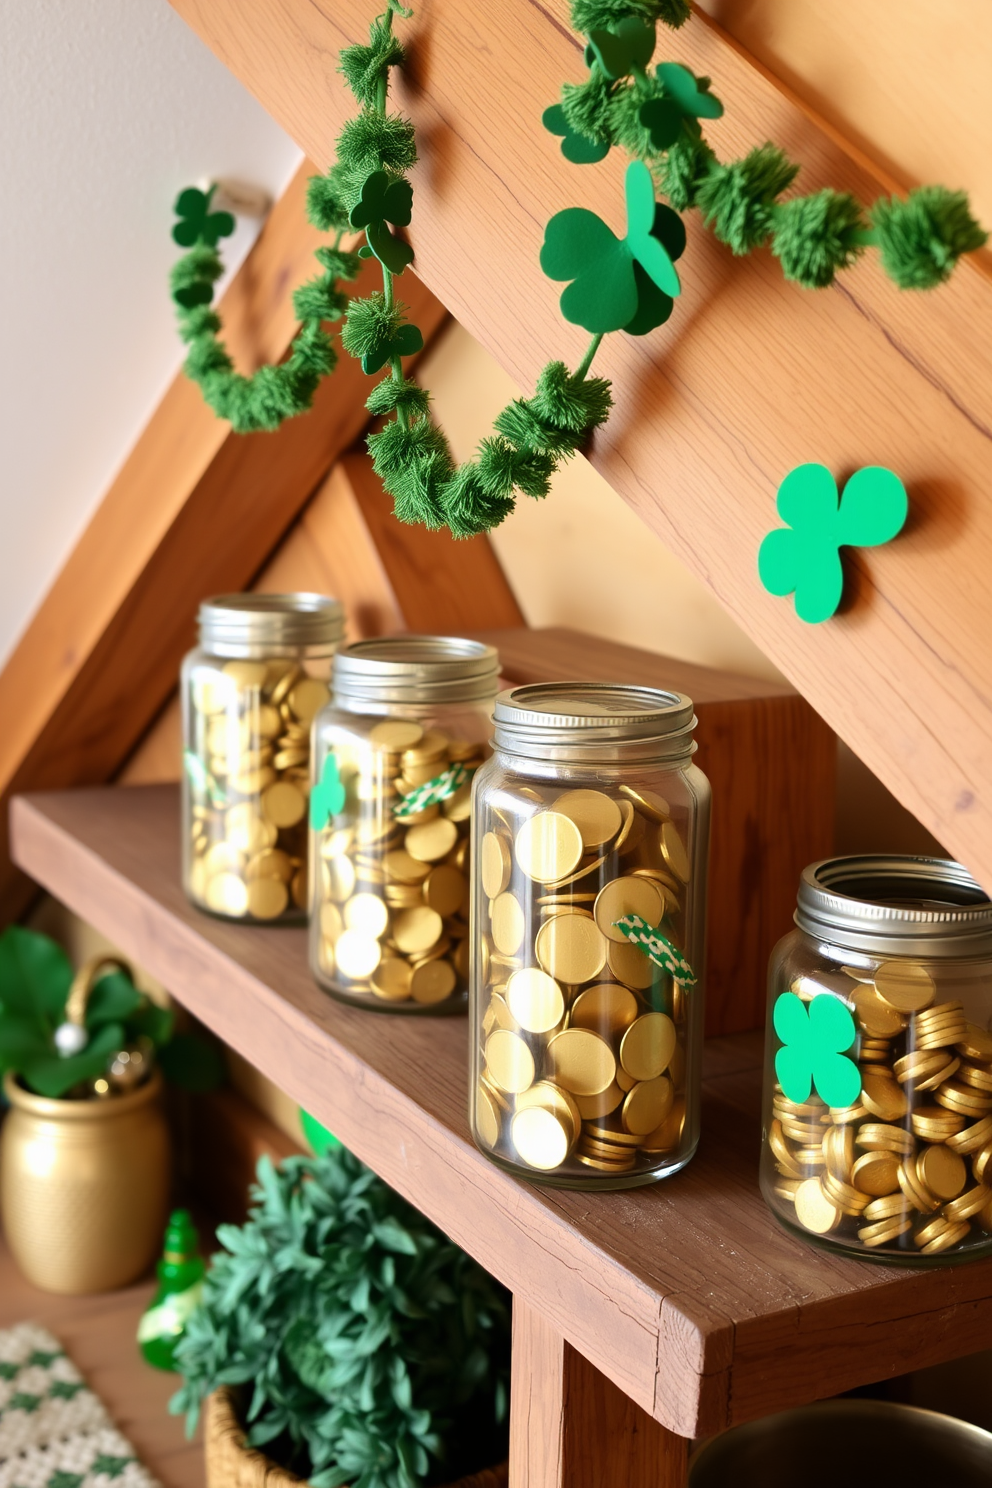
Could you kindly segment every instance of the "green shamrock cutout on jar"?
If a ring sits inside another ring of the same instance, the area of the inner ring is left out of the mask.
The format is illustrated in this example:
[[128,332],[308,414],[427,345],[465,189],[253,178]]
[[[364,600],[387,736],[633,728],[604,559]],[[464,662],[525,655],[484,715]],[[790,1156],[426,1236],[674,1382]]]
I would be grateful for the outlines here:
[[646,334],[668,319],[681,286],[674,262],[685,249],[685,228],[678,214],[656,201],[651,173],[643,162],[633,161],[626,170],[627,234],[619,240],[601,218],[585,208],[569,208],[554,215],[547,224],[540,260],[543,272],[553,280],[572,280],[559,299],[564,318],[595,335],[623,329],[634,336]]
[[601,143],[588,137],[573,129],[567,118],[561,105],[553,105],[545,110],[542,116],[542,124],[552,134],[562,137],[561,151],[563,156],[572,163],[579,164],[597,163],[608,155],[611,147],[609,143]]
[[639,109],[639,121],[650,133],[653,146],[658,150],[668,150],[685,132],[698,139],[701,134],[700,119],[717,119],[724,113],[722,102],[709,91],[709,78],[695,76],[690,70],[677,63],[660,63],[654,71],[663,88],[663,96],[647,100]]
[[777,513],[789,525],[766,534],[758,553],[759,580],[769,593],[781,597],[794,592],[796,613],[807,623],[820,623],[835,614],[843,594],[843,570],[839,551],[842,546],[870,547],[887,543],[899,533],[907,518],[908,500],[904,485],[891,470],[875,466],[863,467],[851,476],[839,497],[836,483],[828,467],[811,463],[794,468],[780,485],[777,498]]
[[180,193],[174,205],[174,211],[180,219],[172,228],[172,236],[177,245],[189,249],[199,242],[213,249],[221,238],[229,236],[235,231],[235,218],[231,213],[224,211],[210,212],[210,205],[216,187],[212,185],[206,193],[195,187],[187,188]]
[[331,817],[343,811],[346,799],[346,789],[340,777],[338,765],[335,754],[331,750],[325,757],[319,782],[313,786],[310,796],[310,825],[316,831],[321,831],[326,827]]
[[390,232],[388,224],[396,226],[409,226],[412,215],[413,190],[409,182],[401,177],[393,177],[382,169],[371,173],[362,184],[360,198],[350,212],[349,220],[353,227],[365,230],[367,243],[358,253],[365,258],[374,255],[391,273],[400,274],[414,257],[413,249]]
[[855,1042],[856,1029],[853,1017],[843,1002],[827,993],[815,996],[808,1004],[791,991],[778,996],[773,1011],[773,1027],[782,1044],[775,1056],[776,1076],[788,1100],[796,1104],[806,1103],[813,1088],[828,1106],[840,1109],[854,1105],[860,1097],[862,1087],[860,1069],[845,1053]]
[[626,16],[609,29],[597,29],[589,32],[584,56],[585,64],[591,69],[596,63],[606,78],[611,81],[627,76],[636,69],[644,69],[650,61],[656,45],[656,32],[654,23],[632,16]]

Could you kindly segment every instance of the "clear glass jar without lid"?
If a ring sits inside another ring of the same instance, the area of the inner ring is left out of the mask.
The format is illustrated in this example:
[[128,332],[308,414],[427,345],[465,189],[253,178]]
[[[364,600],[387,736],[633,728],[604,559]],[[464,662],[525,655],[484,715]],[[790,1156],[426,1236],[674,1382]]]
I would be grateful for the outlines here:
[[483,1153],[516,1175],[567,1188],[628,1188],[654,1181],[686,1165],[697,1147],[703,1003],[702,983],[711,789],[692,759],[693,706],[689,697],[661,690],[594,683],[533,684],[501,693],[495,708],[495,754],[475,778],[474,825],[470,1113],[473,1136]]
[[761,1187],[768,1205],[787,1228],[814,1242],[863,1258],[913,1265],[955,1262],[992,1253],[992,903],[961,864],[934,858],[865,856],[825,860],[805,870],[800,883],[795,929],[779,942],[771,957],[763,1123]]
[[183,662],[181,684],[184,750],[183,795],[183,883],[192,903],[219,916],[251,922],[301,921],[307,908],[307,803],[309,791],[309,742],[312,719],[328,699],[331,658],[344,633],[344,614],[338,600],[315,594],[229,594],[204,601],[199,612],[200,645]]
[[398,636],[355,643],[337,654],[333,670],[333,699],[315,722],[311,850],[311,967],[318,982],[342,1000],[376,1010],[414,1014],[463,1013],[468,987],[469,857],[472,776],[487,754],[499,659],[492,646],[453,637]]

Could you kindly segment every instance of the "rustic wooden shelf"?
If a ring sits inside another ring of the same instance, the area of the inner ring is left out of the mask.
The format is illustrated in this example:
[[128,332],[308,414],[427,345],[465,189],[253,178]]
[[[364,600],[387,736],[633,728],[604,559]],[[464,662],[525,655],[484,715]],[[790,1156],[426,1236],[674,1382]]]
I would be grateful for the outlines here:
[[599,1196],[546,1190],[513,1180],[482,1157],[471,1142],[466,1123],[466,1022],[378,1016],[337,1004],[318,989],[307,971],[303,930],[243,928],[200,915],[184,900],[178,877],[177,793],[175,787],[105,788],[18,798],[12,808],[12,843],[17,864],[153,974],[187,1007],[339,1135],[343,1141],[512,1289],[537,1352],[546,1326],[668,1431],[687,1438],[914,1368],[966,1354],[986,1345],[992,1325],[992,1261],[935,1271],[897,1270],[837,1258],[800,1243],[777,1227],[756,1190],[761,1043],[756,1033],[711,1041],[707,1051],[703,1139],[699,1154],[683,1173],[648,1190]]

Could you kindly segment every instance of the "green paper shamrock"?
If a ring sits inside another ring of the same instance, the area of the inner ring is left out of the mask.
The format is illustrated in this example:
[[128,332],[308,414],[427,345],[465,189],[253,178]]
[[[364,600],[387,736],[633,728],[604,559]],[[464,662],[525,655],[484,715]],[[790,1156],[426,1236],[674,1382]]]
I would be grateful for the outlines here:
[[626,171],[627,236],[619,240],[601,218],[584,208],[570,208],[556,214],[548,222],[540,258],[542,270],[552,280],[572,280],[559,299],[563,317],[595,334],[627,329],[632,334],[643,334],[661,324],[672,311],[672,299],[680,293],[680,283],[674,263],[686,244],[682,220],[670,208],[656,203],[651,173],[642,161],[632,161]]
[[410,183],[402,177],[392,177],[382,169],[371,173],[363,183],[359,200],[351,210],[349,219],[352,226],[366,231],[367,249],[359,250],[361,256],[374,255],[391,273],[400,274],[414,257],[413,248],[390,233],[387,223],[397,226],[408,226],[411,220],[413,192]]
[[317,831],[323,830],[327,825],[330,818],[343,810],[346,798],[345,786],[341,780],[337,760],[332,750],[325,757],[319,782],[313,786],[310,796],[310,826]]
[[596,62],[606,78],[612,81],[628,75],[637,68],[642,69],[648,65],[654,51],[656,40],[655,24],[633,16],[626,16],[610,29],[594,30],[589,33],[584,59],[590,70]]
[[392,339],[382,342],[371,351],[362,356],[361,361],[363,372],[371,374],[379,370],[394,357],[402,357],[414,354],[422,349],[424,344],[421,331],[413,324],[408,323],[399,327]]
[[835,479],[827,467],[812,463],[793,468],[778,488],[777,513],[788,526],[773,530],[763,538],[758,555],[759,580],[768,592],[779,597],[795,592],[795,611],[806,623],[819,623],[833,616],[840,602],[843,589],[843,572],[839,550],[841,546],[876,546],[892,540],[904,526],[908,509],[906,490],[897,476],[885,467],[869,466],[856,471],[847,482],[839,499]]
[[697,138],[701,132],[698,120],[702,118],[713,119],[721,117],[724,111],[721,101],[709,91],[709,78],[695,76],[690,70],[677,63],[660,63],[656,69],[656,76],[663,86],[664,97],[650,99],[644,103],[639,111],[639,122],[650,131],[653,146],[659,150],[666,150],[675,143],[684,129]]
[[610,149],[610,145],[593,140],[574,130],[568,121],[561,105],[555,105],[546,109],[542,116],[542,124],[552,134],[563,137],[561,147],[562,155],[572,163],[580,164],[595,163],[605,158]]
[[843,1053],[855,1042],[856,1030],[852,1014],[841,1000],[828,994],[817,995],[807,1004],[793,992],[779,995],[773,1010],[774,1029],[782,1044],[775,1057],[776,1075],[787,1098],[798,1105],[807,1101],[812,1088],[830,1107],[843,1108],[856,1104],[861,1094],[861,1076],[857,1065]]
[[227,211],[210,212],[210,203],[216,188],[212,185],[206,193],[193,186],[182,191],[176,199],[174,210],[180,220],[172,229],[173,240],[180,246],[189,249],[199,242],[211,248],[215,247],[220,238],[229,236],[235,231],[235,218]]
[[434,805],[452,797],[470,777],[471,772],[463,764],[455,763],[439,775],[425,783],[416,787],[407,795],[393,804],[393,814],[402,819],[416,815]]
[[631,943],[635,945],[654,963],[670,974],[675,980],[688,987],[695,986],[698,980],[690,964],[681,951],[655,927],[636,914],[629,914],[614,922],[615,928],[620,929]]

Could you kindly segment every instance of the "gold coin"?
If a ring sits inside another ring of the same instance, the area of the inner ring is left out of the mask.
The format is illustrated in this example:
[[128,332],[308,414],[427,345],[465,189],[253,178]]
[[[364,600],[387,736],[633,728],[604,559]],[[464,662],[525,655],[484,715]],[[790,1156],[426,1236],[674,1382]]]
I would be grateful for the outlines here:
[[278,781],[267,788],[262,795],[262,809],[267,819],[279,828],[288,828],[294,826],[302,820],[306,812],[306,799],[302,791],[288,781]]
[[894,1152],[876,1150],[865,1153],[855,1161],[851,1169],[851,1185],[862,1193],[872,1196],[880,1197],[892,1194],[898,1189],[898,1175],[900,1160]]
[[321,836],[319,849],[320,855],[325,861],[345,854],[351,846],[354,836],[354,830],[351,826],[329,829]]
[[636,1081],[653,1080],[667,1069],[675,1049],[677,1038],[674,1022],[665,1014],[652,1011],[636,1019],[624,1033],[620,1046],[620,1062],[624,1071]]
[[822,1188],[828,1199],[839,1206],[845,1215],[855,1217],[861,1214],[869,1201],[869,1196],[838,1178],[825,1169],[820,1178]]
[[570,1012],[570,1026],[587,1028],[606,1037],[621,1035],[634,1021],[638,1013],[638,1003],[632,992],[622,985],[608,983],[600,983],[581,992],[572,1005]]
[[856,1132],[855,1139],[856,1145],[872,1150],[890,1151],[900,1155],[911,1153],[915,1147],[913,1134],[902,1128],[886,1124],[866,1123]]
[[[837,1178],[845,1182],[853,1182],[852,1172],[855,1156],[854,1133],[850,1127],[841,1125],[825,1128],[822,1137],[822,1147],[828,1171]],[[871,1192],[865,1188],[864,1192]]]
[[666,863],[671,870],[682,883],[688,883],[691,871],[688,855],[681,837],[672,822],[666,821],[661,828],[661,850]]
[[649,988],[662,974],[661,970],[635,945],[625,940],[622,944],[612,940],[607,940],[607,964],[610,971],[617,980],[628,987],[641,990]]
[[582,857],[583,845],[580,830],[570,818],[559,813],[545,810],[537,813],[522,825],[516,835],[514,847],[516,859],[522,870],[529,878],[540,883],[548,883],[565,877],[577,867]]
[[992,1063],[992,1033],[972,1023],[967,1023],[965,1038],[956,1045],[957,1052],[967,1059],[987,1064]]
[[578,1162],[588,1167],[598,1171],[614,1173],[628,1171],[634,1167],[636,1163],[635,1155],[631,1154],[629,1161],[618,1163],[597,1158],[580,1151],[576,1153]]
[[905,1025],[905,1020],[899,1012],[882,999],[871,984],[862,984],[855,987],[851,995],[851,999],[858,1020],[863,1030],[873,1037],[891,1038],[901,1032]]
[[922,1248],[922,1254],[935,1254],[952,1248],[962,1242],[970,1232],[970,1225],[966,1222],[960,1221],[951,1224]]
[[664,911],[664,899],[662,891],[654,881],[642,877],[624,876],[610,881],[598,894],[594,908],[594,918],[604,936],[612,942],[629,944],[623,931],[617,928],[615,922],[627,915],[637,914],[654,928],[660,924]]
[[624,1099],[624,1093],[615,1079],[604,1091],[592,1096],[574,1096],[575,1103],[584,1121],[597,1120],[611,1114],[620,1106]]
[[207,716],[223,711],[234,699],[235,690],[230,680],[223,674],[205,670],[194,674],[192,682],[194,712]]
[[510,1010],[503,994],[498,992],[493,992],[490,1001],[490,1009],[496,1026],[514,1032],[518,1031],[518,1026]]
[[899,1190],[884,1196],[873,1199],[865,1206],[863,1213],[866,1220],[870,1222],[877,1222],[884,1219],[905,1218],[912,1212],[912,1207],[902,1192]]
[[540,927],[535,940],[535,954],[540,965],[550,976],[569,985],[578,985],[590,981],[602,972],[606,958],[606,943],[593,918],[578,913],[566,912],[555,916]]
[[263,662],[240,660],[232,660],[224,663],[223,670],[224,674],[231,679],[238,688],[244,690],[261,687],[265,683],[267,674],[267,664]]
[[608,1043],[596,1034],[584,1029],[568,1029],[555,1035],[548,1043],[547,1054],[549,1073],[556,1083],[574,1095],[591,1096],[604,1092],[615,1079],[616,1061]]
[[657,793],[646,789],[637,789],[628,785],[621,785],[619,790],[657,822],[663,823],[669,819],[670,815],[669,803]]
[[[989,1166],[992,1161],[992,1142],[980,1149],[972,1158],[972,1168],[975,1179],[980,1182],[986,1182],[986,1174],[989,1170]],[[992,1178],[992,1172],[989,1172],[989,1177]]]
[[903,1117],[908,1112],[908,1100],[904,1091],[888,1071],[879,1071],[872,1069],[867,1069],[862,1072],[862,1087],[861,1100],[867,1110],[888,1124]]
[[517,1111],[538,1107],[551,1111],[562,1123],[568,1135],[570,1147],[581,1130],[582,1120],[577,1100],[569,1092],[547,1080],[541,1080],[516,1097],[515,1107]]
[[800,1183],[795,1195],[796,1214],[801,1224],[812,1233],[826,1234],[837,1228],[842,1218],[841,1210],[826,1197],[817,1178],[811,1178]]
[[983,1183],[979,1183],[973,1188],[944,1204],[943,1213],[953,1224],[970,1218],[979,1212],[992,1198],[992,1189]]
[[243,873],[248,882],[260,878],[276,878],[288,884],[291,880],[295,871],[294,863],[288,854],[279,849],[265,848],[249,860]]
[[527,968],[515,972],[509,979],[506,996],[508,1006],[517,1023],[529,1032],[544,1033],[556,1028],[564,1015],[564,999],[557,982],[548,974],[536,968]]
[[983,1093],[992,1092],[992,1073],[977,1066],[968,1064],[961,1065],[960,1058],[956,1058],[942,1073],[944,1078],[948,1078],[956,1072],[959,1081]]
[[241,918],[248,910],[248,888],[243,879],[231,872],[220,872],[209,878],[206,885],[205,900],[207,907],[217,913]]
[[476,1131],[483,1144],[493,1149],[499,1141],[501,1125],[501,1117],[500,1110],[494,1098],[483,1082],[480,1081],[477,1092],[476,1109]]
[[906,1197],[915,1208],[925,1213],[931,1213],[940,1206],[940,1200],[929,1191],[919,1178],[911,1156],[907,1156],[900,1166],[898,1173],[899,1186]]
[[480,868],[483,890],[490,899],[495,899],[508,888],[511,875],[511,858],[509,845],[504,838],[494,831],[488,831],[483,836],[480,849]]
[[470,819],[472,808],[472,781],[466,781],[454,794],[442,803],[442,809],[445,817],[456,823],[466,822]]
[[243,873],[246,861],[245,854],[231,843],[221,841],[213,844],[206,853],[204,859],[204,869],[210,875],[232,873],[236,875]]
[[347,977],[356,980],[363,980],[369,977],[377,968],[382,957],[382,950],[378,940],[359,931],[345,929],[339,937],[334,947],[338,968]]
[[889,1243],[908,1231],[912,1225],[911,1219],[907,1217],[887,1220],[859,1228],[858,1236],[862,1243],[871,1248],[877,1247]]
[[492,937],[497,950],[504,955],[513,956],[518,952],[523,942],[526,930],[526,922],[523,909],[515,897],[510,892],[505,892],[492,902]]
[[534,1058],[526,1042],[518,1034],[500,1027],[490,1035],[485,1043],[484,1054],[488,1074],[498,1088],[508,1093],[519,1094],[527,1090],[534,1081],[535,1073]]
[[383,900],[377,895],[370,893],[359,893],[348,900],[344,907],[343,916],[346,929],[357,931],[374,939],[381,937],[388,930],[389,920],[388,910]]
[[456,844],[458,835],[456,824],[444,817],[438,817],[432,821],[411,827],[406,834],[404,843],[407,853],[420,862],[437,862],[448,854]]
[[332,943],[336,942],[343,929],[343,922],[337,905],[332,902],[324,902],[320,908],[319,917],[320,926],[322,935]]
[[671,1082],[665,1075],[635,1084],[624,1100],[621,1118],[625,1129],[631,1134],[645,1136],[657,1129],[668,1115],[674,1102],[674,1090]]
[[396,719],[386,719],[372,728],[369,735],[370,742],[377,748],[390,753],[400,753],[418,744],[424,736],[424,730],[415,722]]
[[[562,879],[548,883],[547,888],[555,892],[566,888],[570,889],[570,894],[575,894],[571,887],[579,882],[595,872],[605,863],[605,855],[592,861],[584,863],[574,872]],[[550,902],[550,898],[543,902]],[[594,892],[592,897],[596,897]]]
[[655,1131],[640,1139],[638,1144],[641,1151],[648,1153],[665,1153],[677,1148],[681,1140],[685,1123],[685,1096],[677,1096],[668,1116]]
[[247,901],[248,913],[255,918],[264,920],[275,919],[286,910],[289,900],[287,885],[280,879],[269,877],[262,877],[249,882],[247,888]]
[[422,955],[436,944],[443,934],[443,921],[436,911],[425,905],[398,912],[393,927],[393,938],[398,949],[408,955]]
[[244,802],[231,807],[225,814],[225,834],[227,842],[241,851],[254,854],[264,849],[273,847],[277,838],[277,827],[260,816],[253,803]]
[[917,1157],[917,1172],[923,1184],[940,1199],[946,1200],[956,1198],[964,1189],[967,1179],[967,1170],[963,1159],[944,1145],[939,1144],[926,1147]]
[[278,771],[288,770],[294,766],[304,764],[308,760],[309,754],[308,749],[292,748],[285,748],[276,752],[272,759],[273,767]]
[[951,1149],[960,1153],[969,1154],[976,1151],[992,1139],[992,1116],[987,1116],[982,1119],[966,1127],[953,1136],[947,1138],[946,1143]]
[[948,1111],[938,1106],[920,1106],[913,1110],[910,1117],[913,1131],[915,1135],[929,1141],[947,1142],[963,1129],[967,1119],[958,1113]]
[[577,789],[564,792],[553,802],[553,810],[571,819],[580,831],[585,850],[594,849],[602,846],[616,836],[622,824],[620,808],[615,801],[601,791],[588,789]]
[[450,962],[443,958],[426,960],[418,963],[413,968],[410,990],[413,1000],[423,1006],[447,1000],[455,990],[457,979],[454,968]]
[[618,1127],[614,1128],[593,1122],[586,1125],[583,1135],[600,1143],[617,1145],[626,1148],[633,1148],[641,1145],[641,1140],[637,1135],[629,1133]]
[[426,879],[431,871],[430,865],[413,857],[405,849],[394,849],[385,853],[382,861],[384,871],[389,879],[405,885],[419,885]]
[[409,999],[412,973],[411,968],[406,960],[398,956],[389,956],[380,961],[371,976],[371,989],[376,996],[388,1001],[404,1001]]
[[792,1178],[802,1178],[803,1170],[797,1162],[785,1138],[781,1122],[774,1119],[770,1124],[768,1136],[769,1145],[779,1168],[783,1173]]
[[441,863],[432,870],[423,887],[423,895],[426,903],[444,917],[454,916],[461,907],[466,894],[466,881],[463,875],[455,868]]
[[918,1013],[932,1005],[936,990],[933,979],[922,965],[909,961],[890,960],[879,965],[874,976],[874,985],[880,997],[892,1007],[903,1014]]

